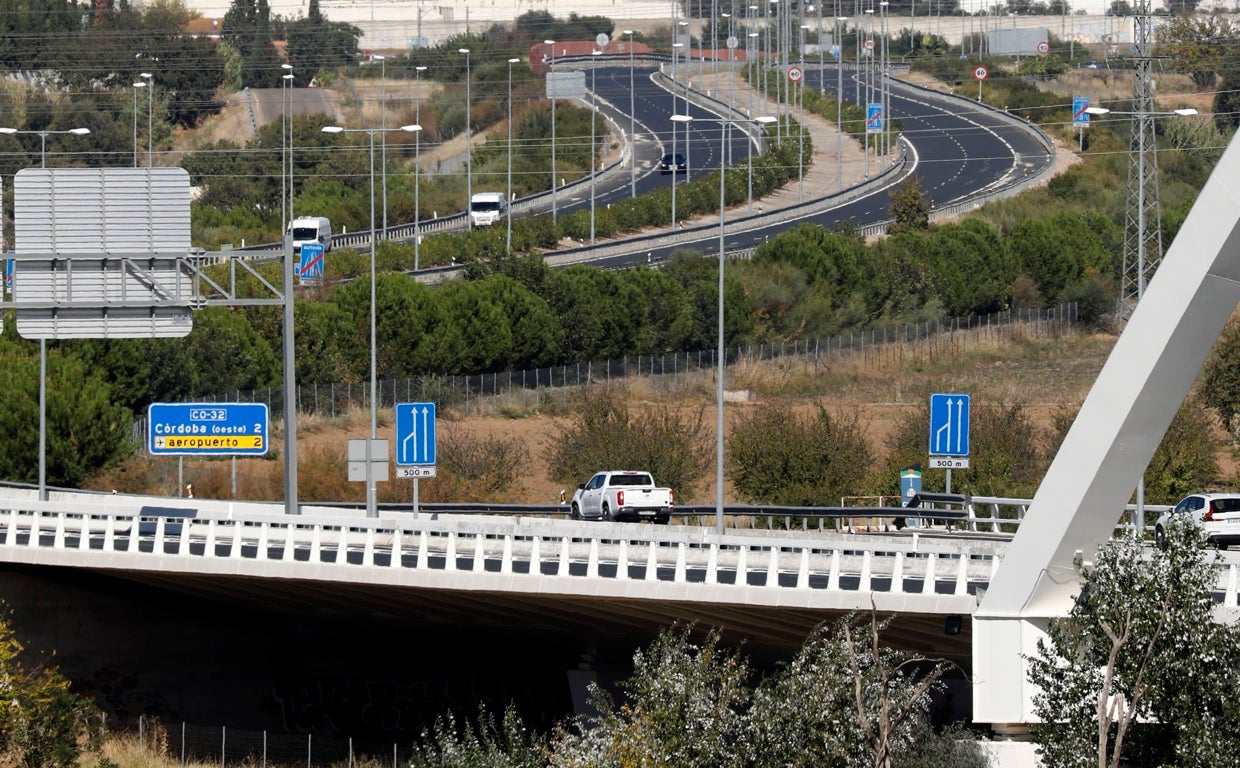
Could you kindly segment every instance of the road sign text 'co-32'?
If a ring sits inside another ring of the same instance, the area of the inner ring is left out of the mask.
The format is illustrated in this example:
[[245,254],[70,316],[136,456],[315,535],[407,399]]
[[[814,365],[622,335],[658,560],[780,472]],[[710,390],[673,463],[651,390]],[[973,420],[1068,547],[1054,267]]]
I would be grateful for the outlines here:
[[929,455],[934,456],[969,456],[970,396],[965,394],[931,394],[930,399],[930,410]]
[[269,411],[266,403],[152,403],[148,409],[148,450],[153,455],[263,455],[267,453],[269,428]]

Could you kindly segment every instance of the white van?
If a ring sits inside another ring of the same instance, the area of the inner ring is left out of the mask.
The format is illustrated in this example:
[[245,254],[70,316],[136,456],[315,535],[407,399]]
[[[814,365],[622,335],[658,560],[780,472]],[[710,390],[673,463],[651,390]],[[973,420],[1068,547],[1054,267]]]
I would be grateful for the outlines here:
[[330,220],[325,217],[295,217],[289,226],[293,242],[293,250],[295,254],[300,254],[301,246],[305,243],[317,242],[323,245],[325,252],[330,252],[332,248],[332,230]]
[[506,217],[508,212],[508,205],[503,193],[493,192],[484,192],[474,194],[471,199],[469,212],[470,224],[475,227],[490,226],[498,223]]

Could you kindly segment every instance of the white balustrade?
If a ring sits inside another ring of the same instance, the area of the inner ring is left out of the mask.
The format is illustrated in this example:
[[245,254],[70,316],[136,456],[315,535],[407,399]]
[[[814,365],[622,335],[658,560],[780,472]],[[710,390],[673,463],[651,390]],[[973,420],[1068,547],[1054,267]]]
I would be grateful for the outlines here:
[[[227,513],[198,510],[190,516],[123,513],[110,506],[101,511],[82,511],[82,504],[24,501],[0,510],[0,539],[10,561],[39,562],[39,551],[54,551],[70,565],[108,557],[108,568],[124,567],[125,559],[149,563],[148,556],[198,559],[208,573],[226,560],[286,563],[281,575],[306,567],[334,565],[330,578],[350,578],[339,571],[370,569],[375,580],[404,579],[415,574],[456,573],[467,579],[493,579],[499,574],[519,586],[526,579],[558,578],[552,591],[574,590],[566,584],[594,582],[675,583],[762,591],[868,593],[878,587],[886,593],[934,598],[967,597],[994,575],[1006,546],[1004,541],[935,538],[924,535],[892,537],[816,532],[732,531],[721,538],[704,529],[533,519],[443,517],[429,520],[390,515],[373,520],[324,512],[299,516],[295,523],[274,512],[252,514],[241,505]],[[1222,570],[1217,588],[1223,608],[1240,608],[1240,566],[1229,564]],[[643,594],[630,588],[624,594]]]

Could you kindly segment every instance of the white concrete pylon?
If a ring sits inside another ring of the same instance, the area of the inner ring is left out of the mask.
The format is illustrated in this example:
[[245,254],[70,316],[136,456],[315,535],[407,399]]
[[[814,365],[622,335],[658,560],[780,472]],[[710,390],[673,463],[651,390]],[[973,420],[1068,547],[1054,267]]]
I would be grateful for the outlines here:
[[1082,581],[1074,562],[1078,550],[1084,560],[1093,560],[1098,547],[1109,538],[1138,481],[1240,299],[1240,143],[1234,139],[1223,154],[1131,316],[1060,447],[973,618],[973,721],[981,723],[1020,723],[1032,720],[1032,689],[1027,682],[1024,654],[1032,653],[1051,619],[1069,614]]

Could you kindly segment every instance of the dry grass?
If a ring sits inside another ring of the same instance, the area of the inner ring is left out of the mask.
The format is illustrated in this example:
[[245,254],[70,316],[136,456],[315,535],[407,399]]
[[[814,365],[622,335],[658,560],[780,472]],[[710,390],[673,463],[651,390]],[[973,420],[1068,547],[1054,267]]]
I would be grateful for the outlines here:
[[[877,347],[861,352],[838,352],[778,360],[742,360],[728,366],[726,383],[729,392],[744,391],[725,411],[728,422],[753,404],[780,398],[808,408],[819,405],[859,412],[867,422],[874,445],[879,446],[892,427],[925,404],[930,392],[969,391],[977,402],[1021,403],[1038,422],[1047,423],[1058,411],[1079,406],[1110,351],[1115,337],[1107,335],[967,331],[937,336],[932,341]],[[519,444],[525,457],[518,469],[518,481],[497,500],[524,504],[556,501],[562,484],[550,478],[544,454],[568,406],[522,408],[499,400],[489,412],[464,414],[445,408],[440,413],[441,438],[454,432],[484,436]],[[347,439],[365,437],[369,430],[369,412],[360,408],[335,418],[304,416],[298,420],[299,496],[302,501],[364,501],[362,484],[346,480]],[[636,409],[652,402],[702,412],[712,419],[716,385],[712,370],[667,377],[636,376],[623,384]],[[283,487],[282,433],[273,434],[273,454],[265,459],[243,458],[237,461],[238,497],[281,499]],[[185,460],[185,477],[199,497],[231,498],[231,464],[230,460]],[[145,492],[175,494],[176,460],[143,458],[131,462],[125,476],[143,479]],[[420,498],[425,501],[457,501],[463,486],[446,478],[420,481]],[[412,480],[395,480],[379,485],[380,501],[405,503],[412,498]],[[713,496],[712,484],[703,482],[697,498],[684,498],[685,503],[707,503]],[[379,436],[394,439],[390,413],[384,412],[380,423]],[[94,486],[136,489],[113,477],[102,480]]]

